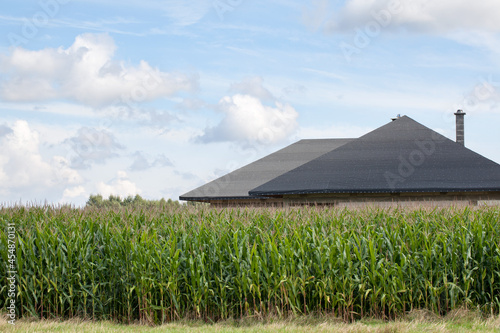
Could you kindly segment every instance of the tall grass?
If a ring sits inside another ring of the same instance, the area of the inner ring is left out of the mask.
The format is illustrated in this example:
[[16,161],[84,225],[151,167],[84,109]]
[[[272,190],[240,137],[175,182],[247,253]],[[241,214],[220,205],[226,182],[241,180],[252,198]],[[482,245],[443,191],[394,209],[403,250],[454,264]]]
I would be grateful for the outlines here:
[[[391,319],[411,310],[424,308],[443,315],[459,307],[478,308],[487,313],[498,313],[500,306],[500,209],[392,210],[371,209],[360,211],[325,209],[264,210],[260,209],[220,210],[201,208],[172,207],[165,210],[150,211],[108,210],[41,207],[0,209],[0,251],[3,262],[7,262],[7,223],[15,223],[17,228],[18,310],[21,316],[105,319],[132,322],[163,323],[188,317],[216,320],[252,315],[256,316],[321,313],[331,314],[349,321],[366,316]],[[7,296],[6,283],[1,283],[0,308],[5,308]],[[6,263],[0,266],[0,280],[6,281]]]

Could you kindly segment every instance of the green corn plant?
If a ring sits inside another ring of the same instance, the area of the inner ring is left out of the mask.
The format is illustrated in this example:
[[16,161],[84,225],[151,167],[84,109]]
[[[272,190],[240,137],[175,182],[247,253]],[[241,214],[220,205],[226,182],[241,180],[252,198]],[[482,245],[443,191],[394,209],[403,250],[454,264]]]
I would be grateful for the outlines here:
[[[370,208],[360,210],[303,208],[283,209],[217,209],[183,206],[152,210],[102,209],[83,209],[63,207],[26,207],[0,207],[0,258],[7,260],[7,223],[15,223],[18,279],[17,298],[21,317],[111,319],[124,322],[140,321],[159,324],[192,316],[213,321],[250,315],[255,316],[321,313],[335,315],[347,322],[368,316],[392,319],[414,309],[424,308],[442,315],[462,306],[478,308],[489,314],[498,314],[500,307],[500,208],[389,210]],[[0,312],[6,305],[7,291],[3,284],[0,288]],[[0,265],[0,279],[5,280],[7,274],[5,265]]]

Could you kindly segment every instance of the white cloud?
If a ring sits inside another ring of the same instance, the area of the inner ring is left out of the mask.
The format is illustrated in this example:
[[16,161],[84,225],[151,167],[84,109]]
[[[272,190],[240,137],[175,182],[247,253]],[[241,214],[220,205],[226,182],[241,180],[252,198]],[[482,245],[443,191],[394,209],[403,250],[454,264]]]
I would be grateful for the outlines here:
[[72,199],[81,196],[85,194],[85,188],[82,186],[76,186],[74,187],[70,187],[64,190],[63,195],[63,199],[60,201],[65,201],[65,199]]
[[[442,0],[438,1],[424,0],[413,0],[409,1],[399,0],[349,0],[335,12],[325,16],[325,9],[329,7],[325,1],[318,1],[314,9],[309,9],[305,12],[306,24],[316,28],[323,24],[326,30],[331,32],[340,31],[350,31],[357,28],[363,28],[371,22],[378,22],[383,28],[396,30],[402,28],[409,31],[439,33],[445,33],[459,31],[476,30],[494,32],[500,32],[500,2],[493,0],[472,1],[468,0]],[[333,2],[330,2],[334,8]]]
[[117,195],[123,198],[129,196],[133,196],[142,192],[128,177],[125,171],[117,171],[117,177],[113,179],[108,183],[100,182],[97,185],[97,189],[98,193],[105,197],[109,197],[109,195]]
[[297,121],[298,113],[291,105],[276,102],[274,107],[264,105],[258,98],[251,96],[238,94],[233,96],[227,96],[221,99],[219,103],[219,109],[225,114],[223,119],[217,126],[207,128],[204,134],[198,140],[204,142],[231,141],[241,143],[246,145],[250,144],[273,144],[284,140],[294,133],[297,127]]
[[51,165],[54,171],[56,176],[55,176],[59,183],[68,184],[77,184],[82,182],[83,180],[79,173],[75,169],[71,168],[70,163],[67,159],[61,156],[54,156],[52,159],[52,163]]
[[122,145],[117,142],[113,134],[106,130],[101,130],[93,128],[84,127],[79,129],[76,136],[70,138],[65,140],[65,143],[69,144],[75,154],[75,155],[72,159],[72,166],[75,168],[88,168],[93,163],[104,163],[107,159],[118,156],[117,151],[124,148]]
[[68,99],[92,106],[101,106],[119,103],[128,105],[159,98],[172,96],[181,91],[191,91],[197,87],[197,78],[180,73],[167,73],[151,66],[145,61],[141,61],[137,67],[113,59],[116,47],[112,38],[106,34],[84,34],[76,37],[74,44],[66,49],[61,47],[57,49],[49,48],[36,51],[27,50],[22,48],[15,48],[11,54],[0,57],[0,72],[5,77],[0,82],[0,94],[4,100],[19,102],[36,101],[44,101],[56,99]]
[[[42,156],[39,150],[40,142],[38,133],[31,129],[26,121],[19,120],[9,127],[10,131],[0,138],[0,183],[3,189],[2,194],[8,198],[11,192],[18,193],[23,193],[32,198],[37,195],[46,195],[49,191],[58,189],[67,185],[75,185],[81,183],[83,180],[79,173],[70,167],[67,159],[61,156],[53,156],[50,161],[46,161]],[[38,197],[37,199],[47,199]]]

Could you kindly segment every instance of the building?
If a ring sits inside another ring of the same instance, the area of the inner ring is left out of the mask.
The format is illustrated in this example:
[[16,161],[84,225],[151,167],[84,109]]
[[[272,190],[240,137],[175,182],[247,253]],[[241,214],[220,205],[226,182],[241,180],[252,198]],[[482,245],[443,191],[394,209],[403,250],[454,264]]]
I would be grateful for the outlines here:
[[387,124],[357,139],[336,139],[302,140],[200,187],[180,196],[180,200],[206,202],[220,206],[246,206],[273,205],[277,206],[304,205],[327,205],[346,206],[371,204],[384,205],[397,205],[430,203],[442,205],[457,204],[491,204],[500,203],[500,165],[464,147],[464,113],[460,110],[455,114],[457,121],[457,142],[453,141],[406,116],[395,118]]

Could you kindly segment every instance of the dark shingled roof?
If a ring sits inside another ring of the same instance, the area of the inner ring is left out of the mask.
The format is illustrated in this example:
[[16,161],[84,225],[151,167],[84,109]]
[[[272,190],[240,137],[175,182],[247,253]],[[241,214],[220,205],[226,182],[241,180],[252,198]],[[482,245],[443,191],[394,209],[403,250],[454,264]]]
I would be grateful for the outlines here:
[[408,117],[404,116],[367,134],[259,186],[250,191],[250,195],[266,196],[274,195],[318,193],[387,193],[410,192],[455,192],[478,191],[500,191],[500,165],[478,154],[424,126]]
[[252,163],[180,196],[180,200],[196,201],[224,199],[224,200],[235,199],[258,199],[258,197],[249,197],[248,192],[252,189],[265,183],[287,172],[343,145],[354,139],[318,139],[316,140],[302,140],[284,148],[257,161]]

